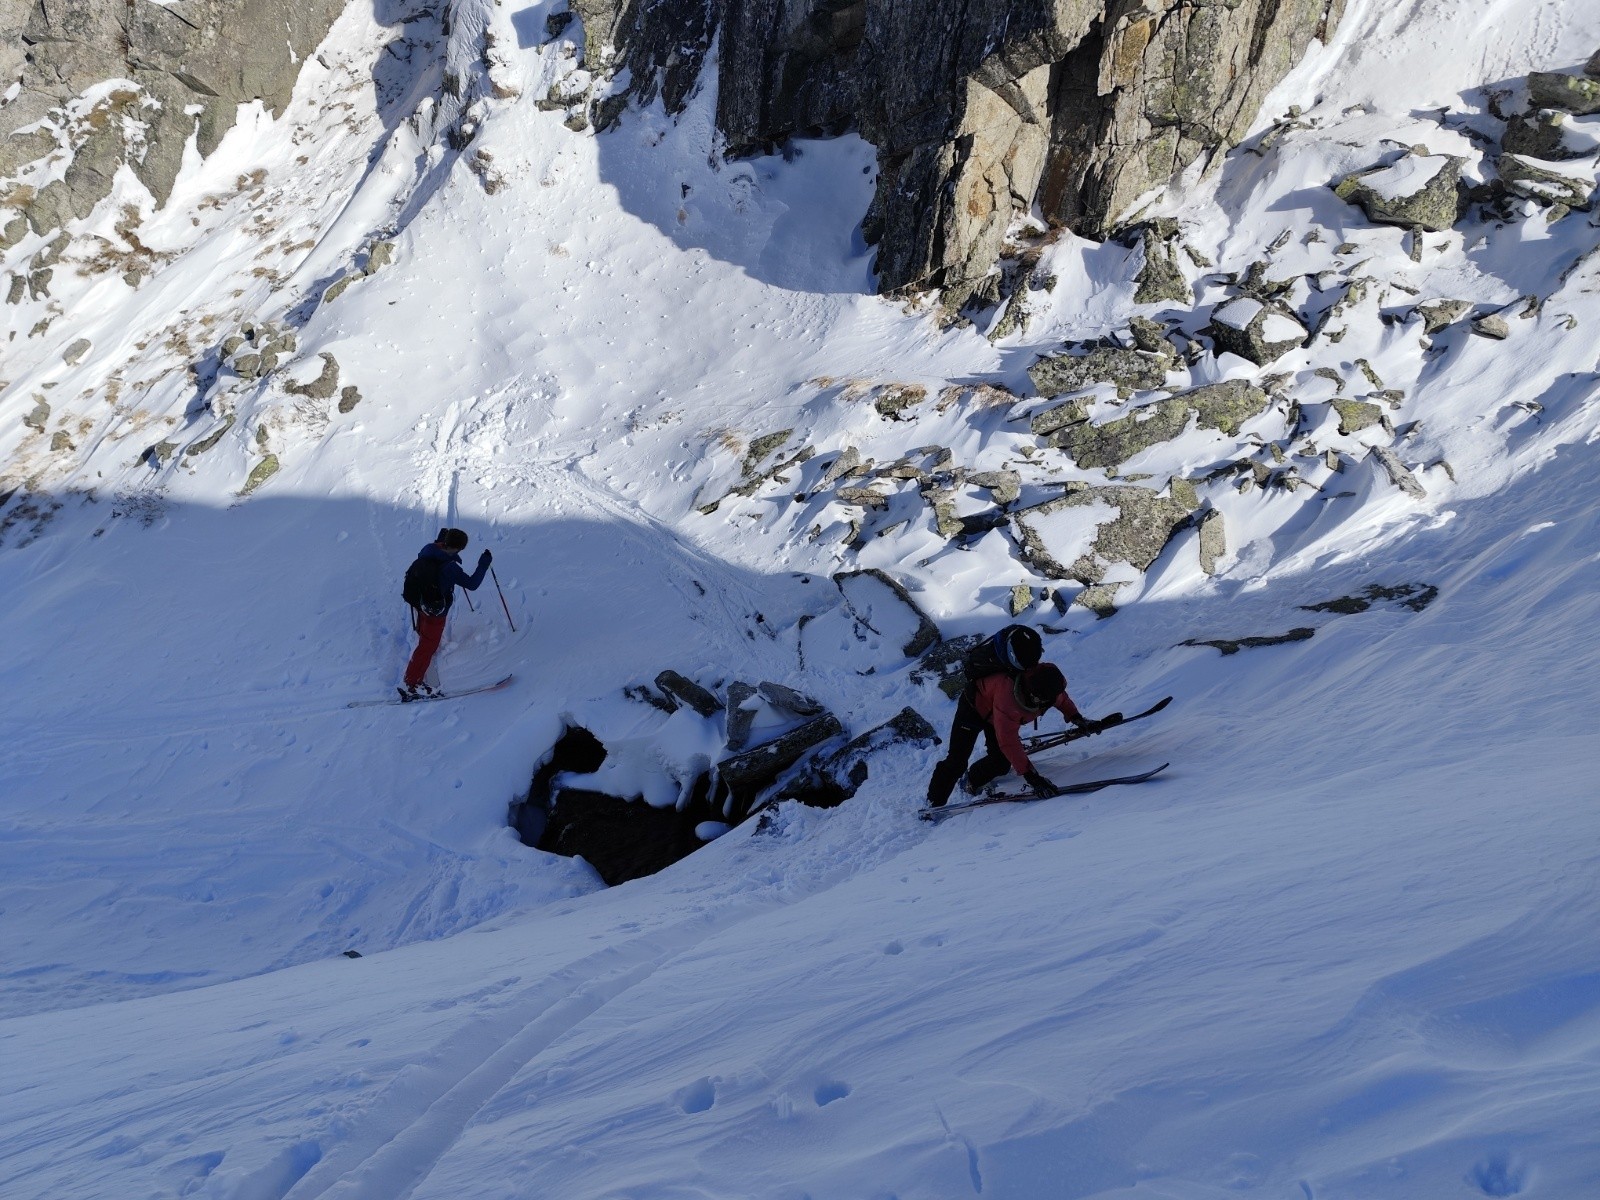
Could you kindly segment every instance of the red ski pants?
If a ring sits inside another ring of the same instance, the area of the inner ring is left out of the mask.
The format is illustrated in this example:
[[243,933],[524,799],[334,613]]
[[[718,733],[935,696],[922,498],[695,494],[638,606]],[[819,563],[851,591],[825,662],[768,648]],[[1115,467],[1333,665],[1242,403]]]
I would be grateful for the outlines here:
[[404,678],[405,686],[412,687],[420,684],[439,646],[446,623],[446,615],[430,616],[419,612],[416,616],[418,644],[408,663]]

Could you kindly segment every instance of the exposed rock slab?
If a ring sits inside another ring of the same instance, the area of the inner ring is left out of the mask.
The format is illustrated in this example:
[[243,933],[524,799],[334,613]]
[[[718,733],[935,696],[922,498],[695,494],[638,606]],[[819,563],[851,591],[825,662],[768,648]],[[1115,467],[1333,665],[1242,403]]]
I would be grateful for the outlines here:
[[1600,81],[1564,73],[1535,71],[1528,74],[1529,102],[1536,107],[1554,109],[1578,115],[1600,114]]
[[1294,311],[1275,301],[1264,302],[1249,296],[1240,296],[1217,307],[1205,332],[1214,341],[1219,352],[1233,353],[1259,366],[1265,366],[1304,343],[1308,332]]
[[1013,519],[1024,559],[1041,574],[1056,579],[1072,579],[1087,585],[1101,584],[1113,564],[1125,563],[1142,572],[1153,562],[1176,531],[1188,522],[1190,510],[1176,501],[1145,488],[1128,485],[1115,485],[1080,490],[1015,513]]
[[1452,227],[1460,214],[1459,186],[1465,159],[1451,155],[1422,155],[1408,152],[1392,163],[1373,167],[1345,177],[1333,187],[1340,198],[1361,207],[1375,223],[1396,225],[1415,230],[1442,231]]
[[657,688],[673,701],[686,705],[703,717],[710,717],[723,710],[723,704],[713,693],[674,670],[664,670],[656,676],[654,681]]
[[915,624],[915,630],[902,645],[902,652],[909,658],[915,658],[942,639],[938,628],[914,600],[904,585],[880,569],[869,568],[836,574],[832,577],[853,617],[868,628],[881,633],[874,620],[884,623],[881,617],[875,617],[874,607],[886,599],[898,604]]
[[721,761],[717,767],[718,776],[733,800],[728,815],[741,820],[759,793],[777,781],[782,772],[791,767],[809,750],[845,732],[838,719],[829,713],[824,713],[768,742]]
[[1526,157],[1510,153],[1500,155],[1497,165],[1500,178],[1507,190],[1516,195],[1547,205],[1561,204],[1571,208],[1587,208],[1593,201],[1595,186],[1592,170],[1580,176],[1568,174],[1552,169]]
[[839,749],[822,755],[800,771],[796,777],[784,785],[780,798],[792,798],[815,807],[832,807],[848,799],[869,779],[871,760],[889,748],[900,745],[925,747],[939,744],[941,740],[932,725],[913,708],[907,707],[890,720],[858,736]]
[[1307,627],[1298,627],[1279,635],[1252,636],[1235,639],[1189,639],[1179,644],[1187,646],[1209,646],[1217,649],[1225,656],[1236,654],[1242,649],[1255,648],[1291,643],[1310,639],[1314,634],[1314,629]]
[[1201,569],[1208,577],[1217,574],[1219,561],[1226,555],[1226,540],[1224,518],[1221,511],[1212,508],[1202,515],[1198,523],[1198,552]]
[[1054,355],[1041,358],[1028,368],[1028,375],[1040,395],[1047,398],[1087,390],[1103,382],[1115,385],[1119,397],[1126,398],[1138,390],[1147,390],[1159,387],[1164,383],[1168,372],[1175,364],[1176,353],[1161,354],[1113,346],[1095,346],[1083,354]]
[[1205,386],[1146,405],[1121,418],[1097,426],[1086,422],[1064,427],[1051,437],[1051,443],[1067,452],[1078,465],[1087,469],[1120,465],[1145,450],[1179,436],[1187,429],[1192,415],[1198,428],[1218,430],[1234,437],[1245,422],[1265,411],[1270,399],[1262,389],[1238,379]]

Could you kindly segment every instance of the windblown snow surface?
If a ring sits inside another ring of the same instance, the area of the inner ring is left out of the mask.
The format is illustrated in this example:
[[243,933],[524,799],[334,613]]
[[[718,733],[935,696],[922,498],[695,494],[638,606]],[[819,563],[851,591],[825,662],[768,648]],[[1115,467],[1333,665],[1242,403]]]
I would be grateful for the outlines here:
[[[872,191],[873,149],[850,136],[730,164],[714,156],[711,78],[681,119],[631,111],[607,134],[573,133],[533,103],[573,68],[573,30],[545,44],[547,2],[517,9],[472,1],[395,84],[391,28],[352,4],[277,122],[252,110],[158,212],[129,175],[86,226],[107,236],[131,204],[154,266],[137,290],[103,269],[57,267],[51,298],[8,306],[0,450],[27,487],[2,511],[0,760],[0,1195],[21,1198],[830,1198],[1584,1197],[1600,1192],[1600,744],[1594,724],[1600,633],[1600,226],[1583,211],[1425,236],[1422,259],[1327,185],[1414,143],[1480,163],[1484,93],[1600,50],[1600,11],[1576,0],[1363,2],[1267,103],[1256,139],[1158,203],[1206,257],[1188,329],[1230,294],[1220,278],[1270,256],[1273,274],[1373,280],[1342,341],[1316,340],[1270,367],[1308,409],[1368,369],[1403,396],[1396,449],[1427,495],[1405,495],[1364,451],[1390,434],[1318,432],[1347,459],[1293,491],[1206,484],[1230,544],[1212,579],[1185,534],[1117,597],[1118,615],[1031,613],[1091,715],[1177,697],[1163,716],[1041,757],[1058,782],[1173,764],[1147,786],[919,822],[931,751],[892,751],[853,800],[829,811],[783,804],[760,835],[749,821],[660,875],[606,890],[588,865],[521,846],[506,812],[567,722],[625,741],[661,719],[621,691],[669,667],[703,680],[778,680],[819,697],[857,732],[911,704],[943,729],[953,706],[842,608],[830,572],[872,565],[901,576],[947,635],[996,629],[1027,570],[1000,530],[956,549],[907,483],[851,553],[848,508],[811,492],[844,446],[883,462],[937,444],[969,468],[1021,470],[1026,501],[1047,498],[1046,475],[1097,480],[1027,433],[1034,356],[1127,326],[1141,251],[1062,238],[1047,249],[1028,331],[990,343],[983,327],[940,329],[926,307],[876,298],[857,224]],[[438,668],[447,687],[516,674],[511,690],[434,706],[347,708],[392,688],[410,645],[398,577],[443,523],[490,547],[517,633],[488,586],[454,613]],[[330,352],[362,400],[347,414],[266,383],[233,387],[235,422],[205,453],[181,453],[220,424],[187,370],[248,319],[296,328],[294,379],[310,381]],[[490,27],[497,96],[467,97],[477,136],[461,154],[444,145],[437,75]],[[786,430],[817,459],[716,508],[753,440]],[[1507,308],[1504,342],[1451,325],[1423,352],[1414,304],[1442,296]],[[1216,431],[1195,430],[1124,465],[1128,475],[1196,474],[1234,452]],[[1425,610],[1302,611],[1372,585],[1437,587]],[[882,382],[921,383],[930,399],[896,422],[859,395]],[[384,234],[396,261],[319,306],[321,292]],[[1279,634],[1301,626],[1312,639],[1229,654],[1183,641]],[[1009,383],[1017,402],[939,404],[946,386]],[[1268,373],[1209,356],[1189,366],[1191,383]],[[246,497],[244,479],[270,450],[281,470]],[[1271,412],[1240,435],[1258,446],[1283,434]]]

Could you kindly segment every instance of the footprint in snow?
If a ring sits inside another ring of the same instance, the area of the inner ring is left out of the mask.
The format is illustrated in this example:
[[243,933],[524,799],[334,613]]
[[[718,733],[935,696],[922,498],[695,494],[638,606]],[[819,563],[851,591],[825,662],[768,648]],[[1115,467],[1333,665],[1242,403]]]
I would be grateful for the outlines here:
[[710,1077],[703,1077],[675,1092],[674,1099],[679,1108],[686,1114],[697,1114],[709,1110],[715,1104],[715,1083]]
[[823,1107],[833,1102],[844,1098],[850,1094],[851,1090],[850,1086],[844,1083],[836,1081],[827,1081],[817,1086],[813,1097],[818,1107]]
[[1484,1195],[1497,1198],[1513,1196],[1521,1193],[1527,1185],[1530,1172],[1526,1165],[1515,1155],[1500,1152],[1491,1154],[1477,1162],[1467,1176],[1467,1181],[1479,1188]]

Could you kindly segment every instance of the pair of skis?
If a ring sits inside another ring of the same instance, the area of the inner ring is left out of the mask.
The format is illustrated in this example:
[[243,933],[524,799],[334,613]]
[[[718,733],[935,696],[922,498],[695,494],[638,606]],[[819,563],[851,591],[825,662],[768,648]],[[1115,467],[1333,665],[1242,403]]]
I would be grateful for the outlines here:
[[[1126,717],[1115,712],[1091,729],[1071,729],[1057,734],[1041,735],[1023,740],[1025,748],[1030,754],[1072,742],[1099,732],[1151,716],[1161,711],[1171,703],[1173,697],[1168,696],[1144,711]],[[925,810],[918,813],[923,820],[937,824],[949,817],[976,808],[1005,803],[1023,803],[1050,798],[1027,792],[1003,792],[988,794],[963,803]],[[1152,770],[1138,774],[1087,781],[1058,787],[1055,796],[1088,794],[1112,786],[1142,783],[1151,779],[1167,769],[1170,763],[1164,763]]]
[[1101,779],[1059,787],[1050,797],[1026,793],[1002,793],[986,795],[960,804],[922,810],[919,814],[923,820],[937,823],[947,818],[976,808],[1003,803],[1024,803],[1061,796],[1091,793],[1110,786],[1145,782],[1166,770],[1170,764],[1165,763],[1149,771],[1133,775]]
[[408,698],[397,696],[393,698],[350,701],[347,706],[351,708],[407,704],[418,704],[427,702],[460,698],[466,696],[503,690],[515,679],[513,675],[509,674],[498,681],[472,688],[466,688],[446,693],[442,692]]

